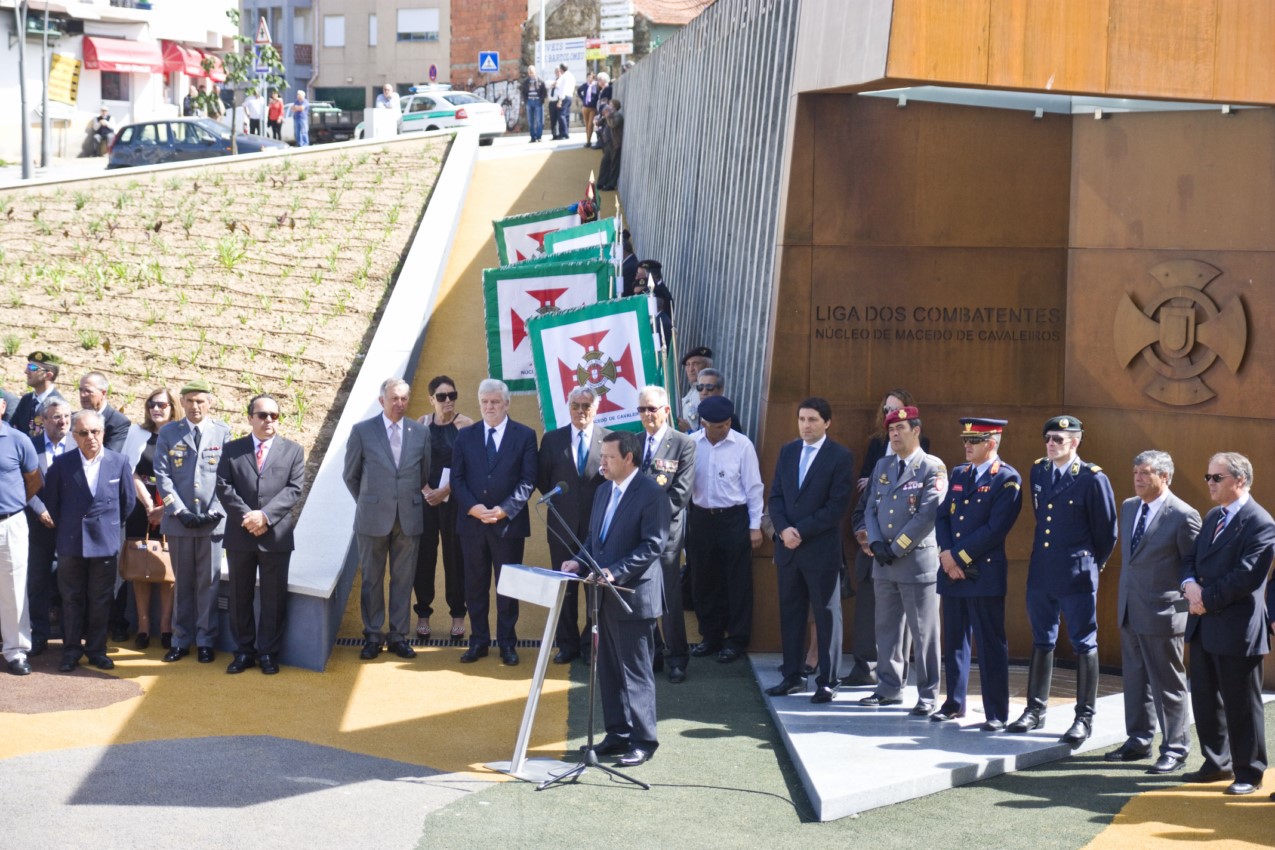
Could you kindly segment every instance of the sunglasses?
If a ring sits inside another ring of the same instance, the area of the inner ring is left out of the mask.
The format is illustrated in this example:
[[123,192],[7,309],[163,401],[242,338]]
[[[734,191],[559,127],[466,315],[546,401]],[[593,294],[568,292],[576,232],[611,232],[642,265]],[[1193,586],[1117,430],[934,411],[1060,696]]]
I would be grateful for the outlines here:
[[1044,437],[1046,443],[1063,444],[1067,441],[1068,438],[1061,435],[1051,434]]
[[1208,483],[1220,483],[1223,479],[1235,477],[1229,474],[1204,474],[1204,480]]
[[74,432],[77,436],[83,437],[96,436],[100,437],[104,433],[102,429],[97,429],[91,430],[81,429]]
[[587,411],[593,409],[593,403],[570,403],[569,408],[573,411]]
[[146,408],[152,410],[157,410],[168,409],[170,406],[168,402],[162,401],[152,401],[147,403]]
[[26,371],[34,373],[34,372],[43,371],[44,367],[40,364],[36,363],[28,363],[26,367]]
[[458,400],[459,394],[456,390],[451,392],[436,392],[434,395],[434,399],[439,402],[454,401]]
[[270,412],[258,411],[253,414],[254,417],[263,421],[269,420],[270,421],[276,421],[280,418],[280,414],[277,412]]
[[708,391],[716,391],[720,389],[720,385],[713,383],[709,384],[703,383],[698,383],[693,386],[696,390],[701,392]]
[[662,408],[651,406],[638,406],[637,409],[638,412],[644,414],[652,414],[656,412]]
[[962,437],[962,442],[967,445],[977,445],[985,442],[990,438],[982,436],[969,436],[965,437]]

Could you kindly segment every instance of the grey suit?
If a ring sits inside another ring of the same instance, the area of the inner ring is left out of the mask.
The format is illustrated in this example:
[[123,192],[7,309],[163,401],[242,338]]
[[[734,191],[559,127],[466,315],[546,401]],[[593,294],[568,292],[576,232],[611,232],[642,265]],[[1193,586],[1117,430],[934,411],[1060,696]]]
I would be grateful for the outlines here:
[[[400,461],[395,465],[384,416],[379,414],[354,426],[347,445],[344,470],[345,485],[356,501],[355,523],[361,567],[361,610],[366,641],[378,643],[387,640],[392,645],[410,636],[411,601],[420,537],[424,530],[422,487],[429,481],[430,441],[429,428],[405,416],[398,424],[402,427]],[[387,556],[390,570],[389,622],[386,630],[384,579]]]
[[[201,435],[197,448],[189,421],[183,419],[160,428],[155,450],[154,471],[165,509],[161,522],[161,531],[168,539],[175,580],[173,624],[173,648],[213,647],[218,633],[217,600],[219,591],[225,514],[216,493],[216,473],[224,444],[230,440],[230,429],[224,422],[206,419],[198,425]],[[217,522],[194,528],[187,528],[178,517],[185,513],[218,517]]]
[[661,652],[670,666],[685,669],[689,656],[682,596],[681,562],[685,539],[687,508],[690,503],[694,480],[695,441],[670,426],[665,429],[650,458],[644,458],[648,435],[643,435],[644,462],[641,469],[667,493],[672,513],[671,525],[661,558],[663,574],[664,613],[661,621],[661,643],[657,643],[657,654]]
[[869,542],[886,542],[895,560],[889,565],[873,563],[873,580],[878,660],[878,694],[891,698],[898,697],[903,688],[905,625],[913,635],[918,700],[934,705],[938,695],[940,667],[939,604],[936,588],[939,561],[935,530],[937,511],[947,487],[946,467],[938,457],[919,451],[906,460],[905,469],[899,475],[897,457],[889,456],[878,462],[868,485],[864,518]]
[[1119,532],[1122,560],[1119,582],[1118,603],[1123,668],[1125,717],[1128,747],[1142,751],[1149,751],[1158,724],[1163,733],[1160,753],[1186,757],[1190,742],[1187,680],[1183,654],[1187,612],[1174,610],[1173,603],[1183,597],[1179,589],[1182,562],[1192,550],[1202,522],[1197,511],[1168,491],[1163,502],[1146,527],[1135,550],[1130,551],[1133,534],[1143,502],[1136,497],[1125,500],[1121,506]]

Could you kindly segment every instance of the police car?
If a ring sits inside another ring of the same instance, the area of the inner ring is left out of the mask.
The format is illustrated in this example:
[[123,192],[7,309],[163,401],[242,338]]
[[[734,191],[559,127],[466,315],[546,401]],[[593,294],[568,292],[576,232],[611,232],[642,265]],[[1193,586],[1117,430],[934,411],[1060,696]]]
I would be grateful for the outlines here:
[[[507,130],[504,113],[500,106],[468,92],[454,91],[447,85],[436,84],[414,86],[409,94],[400,97],[401,115],[398,126],[399,133],[439,130],[454,127],[470,127],[479,129],[481,145],[490,145],[495,138],[504,134]],[[356,138],[363,138],[363,124],[359,124],[355,131]]]

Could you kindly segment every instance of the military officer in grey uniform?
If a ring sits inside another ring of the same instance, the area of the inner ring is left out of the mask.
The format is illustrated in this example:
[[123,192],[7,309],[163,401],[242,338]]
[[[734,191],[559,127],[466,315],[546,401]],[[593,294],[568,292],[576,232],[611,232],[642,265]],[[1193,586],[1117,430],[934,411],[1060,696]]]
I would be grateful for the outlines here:
[[1074,723],[1059,740],[1074,747],[1084,742],[1091,733],[1096,697],[1098,670],[1096,601],[1099,574],[1114,549],[1117,538],[1117,513],[1111,484],[1099,466],[1081,460],[1077,452],[1084,433],[1079,419],[1067,415],[1050,418],[1043,428],[1047,455],[1034,463],[1029,477],[1036,528],[1027,581],[1026,603],[1034,641],[1028,676],[1027,709],[1006,731],[1020,733],[1041,727],[1047,710],[1060,613],[1066,622],[1070,641],[1077,658],[1077,697]]
[[860,700],[861,705],[876,707],[902,703],[904,628],[910,629],[913,636],[918,701],[910,713],[925,718],[935,711],[940,672],[939,603],[936,588],[939,559],[935,530],[937,511],[947,489],[947,473],[943,461],[920,448],[921,424],[918,408],[907,406],[891,412],[884,421],[894,455],[879,460],[868,486],[865,524],[875,563],[873,573],[876,602],[876,630],[878,654],[878,687],[873,694]]
[[213,398],[211,385],[199,378],[181,387],[180,396],[185,418],[165,425],[159,432],[155,452],[154,471],[165,508],[160,530],[168,539],[175,580],[172,646],[162,661],[174,662],[188,655],[193,644],[197,647],[199,663],[210,663],[215,659],[214,646],[218,631],[217,610],[225,514],[216,494],[216,473],[224,444],[230,440],[230,429],[223,421],[210,419]]

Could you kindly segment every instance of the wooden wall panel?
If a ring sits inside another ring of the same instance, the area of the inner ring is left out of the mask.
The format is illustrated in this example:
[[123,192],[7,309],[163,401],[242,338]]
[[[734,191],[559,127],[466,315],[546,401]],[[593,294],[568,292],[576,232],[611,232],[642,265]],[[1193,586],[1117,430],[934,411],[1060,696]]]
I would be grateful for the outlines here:
[[814,242],[820,244],[972,246],[1064,246],[1067,242],[1067,212],[1070,187],[1071,131],[1069,117],[1052,115],[1038,121],[1022,111],[980,109],[914,101],[901,109],[891,100],[831,96],[820,98],[814,109],[815,133],[836,145],[836,159],[821,157],[813,195]]
[[1149,248],[1211,250],[1270,250],[1275,216],[1275,166],[1270,152],[1275,148],[1275,111],[1247,109],[1227,116],[1219,112],[1130,113],[1113,115],[1101,121],[1077,119],[1073,144],[1071,242],[1076,247]]
[[886,65],[888,77],[902,79],[930,79],[969,84],[985,84],[987,76],[989,12],[991,0],[944,0],[938,4],[931,0],[895,0],[890,32],[890,41]]
[[1217,13],[1216,3],[1199,0],[1111,0],[1110,41],[1108,91],[1125,95],[1198,99],[1207,100],[1214,96],[1213,71],[1215,61]]
[[786,245],[809,244],[813,239],[813,210],[809,199],[813,193],[818,171],[815,158],[817,134],[815,120],[815,103],[823,99],[818,96],[797,97],[789,161],[787,201],[784,205],[782,218],[783,228],[781,243]]
[[992,86],[1048,91],[1095,92],[1105,91],[1108,41],[1109,0],[997,0],[991,8],[988,84]]
[[1271,52],[1275,37],[1275,4],[1266,0],[1217,0],[1217,42],[1214,63],[1214,96],[1218,99],[1233,99],[1239,102],[1269,102],[1275,89],[1275,62],[1271,62]]

